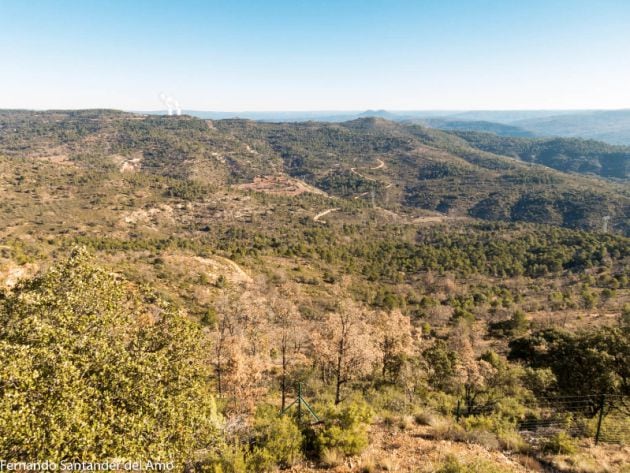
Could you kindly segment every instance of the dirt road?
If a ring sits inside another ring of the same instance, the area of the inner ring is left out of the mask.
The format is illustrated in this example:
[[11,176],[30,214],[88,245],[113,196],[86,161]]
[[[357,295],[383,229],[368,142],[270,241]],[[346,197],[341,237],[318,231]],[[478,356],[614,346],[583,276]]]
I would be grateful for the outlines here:
[[[340,208],[331,208],[319,213],[320,214],[315,215],[313,218],[314,221],[319,221],[320,218],[332,212],[340,210]],[[322,221],[322,222],[326,223],[323,221]]]

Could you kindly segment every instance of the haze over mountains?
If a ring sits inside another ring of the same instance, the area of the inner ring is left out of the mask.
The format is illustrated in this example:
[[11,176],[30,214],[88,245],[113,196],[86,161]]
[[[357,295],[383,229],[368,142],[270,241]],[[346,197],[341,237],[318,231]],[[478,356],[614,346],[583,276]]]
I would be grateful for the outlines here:
[[[356,111],[289,111],[223,112],[184,110],[183,113],[200,118],[211,119],[239,118],[263,121],[282,122],[321,121],[328,122],[341,122],[363,117],[375,117],[402,122],[413,122],[439,129],[488,132],[503,136],[526,137],[573,137],[603,141],[610,144],[630,145],[630,109],[620,110],[521,110],[499,111],[396,111],[378,110]],[[150,113],[165,114],[164,110]]]

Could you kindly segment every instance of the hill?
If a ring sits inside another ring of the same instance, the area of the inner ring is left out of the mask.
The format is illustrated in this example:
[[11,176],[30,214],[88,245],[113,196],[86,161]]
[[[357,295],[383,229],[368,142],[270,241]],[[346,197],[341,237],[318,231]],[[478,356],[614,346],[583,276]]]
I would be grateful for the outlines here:
[[[610,216],[615,229],[628,232],[629,199],[627,186],[584,175],[571,174],[507,157],[512,156],[568,171],[599,173],[603,176],[625,177],[628,155],[625,150],[591,142],[565,141],[509,140],[487,135],[447,132],[370,117],[341,123],[265,123],[242,120],[207,121],[186,116],[176,117],[141,116],[112,111],[80,111],[76,112],[3,112],[0,116],[0,147],[7,167],[27,168],[26,157],[45,167],[52,162],[61,162],[91,179],[96,175],[122,171],[142,170],[142,174],[156,177],[175,194],[201,195],[207,187],[250,183],[258,176],[288,175],[338,198],[380,207],[409,218],[417,217],[428,211],[454,218],[471,217],[493,220],[534,222],[589,229],[601,228],[603,217]],[[60,166],[53,166],[55,173],[59,173]],[[36,181],[37,173],[28,169]]]
[[609,111],[590,111],[546,117],[531,118],[513,121],[511,125],[524,128],[545,136],[577,137],[602,141],[613,144],[624,145],[630,145],[630,110],[613,110]]
[[511,156],[526,162],[541,164],[565,172],[569,172],[598,175],[609,178],[628,179],[630,175],[630,147],[609,145],[598,141],[569,138],[553,138],[529,140],[496,136],[471,132],[458,132],[457,134],[473,146],[480,149],[500,155]]
[[410,120],[410,122],[430,127],[448,131],[467,131],[489,133],[495,134],[500,136],[517,137],[533,137],[537,136],[534,132],[518,127],[505,124],[487,121],[459,120],[452,120],[441,118],[429,118],[425,119],[420,119]]
[[[219,112],[187,110],[183,113],[199,118],[216,120],[225,119],[246,119],[269,122],[299,122],[312,121],[336,123],[369,117],[382,118],[399,122],[414,123],[445,130],[472,131],[494,133],[501,136],[526,137],[571,137],[596,140],[618,145],[630,145],[630,112],[626,110],[543,110],[481,111],[394,111],[382,110],[352,111],[284,112],[280,111],[260,112]],[[155,115],[164,115],[165,111],[145,112]]]

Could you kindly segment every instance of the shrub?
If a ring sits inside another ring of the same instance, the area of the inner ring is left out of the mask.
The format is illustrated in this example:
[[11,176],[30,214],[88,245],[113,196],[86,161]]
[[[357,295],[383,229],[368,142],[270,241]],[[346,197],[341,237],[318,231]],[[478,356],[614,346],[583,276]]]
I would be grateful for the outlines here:
[[389,457],[384,457],[379,460],[378,465],[379,469],[382,471],[394,472],[399,471],[399,468],[397,463],[393,458]]
[[485,430],[473,430],[466,433],[465,437],[467,442],[479,445],[483,447],[488,450],[499,450],[500,444],[498,440],[496,435],[492,432]]
[[446,419],[441,419],[440,421],[436,422],[432,425],[431,434],[432,438],[436,440],[449,440],[458,442],[465,441],[466,437],[466,433],[464,429],[460,426]]
[[429,411],[422,411],[414,415],[414,420],[417,425],[432,426],[436,421],[436,416]]
[[461,464],[457,458],[453,455],[449,455],[441,465],[439,469],[435,473],[463,473],[467,470],[464,465]]
[[497,438],[499,442],[501,449],[505,451],[524,453],[529,450],[529,446],[517,431],[511,430],[513,431],[505,431],[497,433]]
[[202,467],[205,473],[247,473],[248,469],[247,468],[244,452],[240,446],[236,444],[224,444]]
[[505,397],[499,400],[495,405],[496,417],[500,418],[500,420],[496,419],[497,427],[501,429],[509,429],[518,423],[527,413],[527,409],[522,403],[520,399],[516,397]]
[[342,464],[344,456],[339,450],[335,449],[324,448],[320,455],[320,460],[323,466],[330,468],[334,468]]
[[509,420],[495,415],[493,416],[473,416],[465,418],[462,423],[464,427],[467,431],[476,430],[484,430],[496,433],[513,430],[514,426]]
[[375,473],[377,470],[377,466],[373,458],[370,457],[362,459],[361,463],[359,467],[359,472],[362,473]]
[[319,451],[321,452],[334,450],[349,456],[358,454],[366,448],[368,444],[368,426],[373,414],[371,409],[366,403],[362,402],[353,402],[344,406],[335,406],[329,409],[325,416],[326,419],[324,429],[317,434],[317,443]]
[[247,470],[255,472],[272,472],[276,467],[277,461],[274,454],[267,448],[263,447],[255,447],[251,454],[247,460]]
[[456,397],[440,391],[437,391],[432,393],[430,397],[427,400],[428,407],[443,415],[450,415],[454,413],[456,409],[457,401]]
[[531,456],[522,454],[514,456],[514,459],[529,472],[536,473],[543,473],[548,471],[538,460]]
[[408,430],[412,425],[412,418],[409,416],[404,416],[399,420],[398,425],[399,429],[405,431],[403,430]]
[[389,428],[393,426],[396,422],[396,417],[389,413],[385,413],[382,417],[382,422],[385,427]]
[[575,442],[569,435],[562,431],[560,431],[548,439],[542,446],[542,451],[546,453],[559,454],[563,454],[570,455],[575,453],[577,449]]
[[379,388],[369,390],[365,397],[365,398],[369,403],[374,408],[376,412],[381,412],[388,411],[398,413],[410,413],[412,408],[408,398],[405,393],[395,386],[379,386]]
[[527,449],[527,445],[515,430],[511,420],[496,415],[494,416],[474,416],[464,419],[462,423],[467,432],[466,435],[467,441],[485,446],[486,448],[496,450],[501,449],[513,451],[523,451]]
[[301,452],[303,441],[302,433],[293,418],[287,415],[279,416],[276,410],[271,407],[263,407],[258,409],[254,425],[256,437],[257,446],[259,450],[256,456],[258,463],[267,461],[270,457],[275,464],[285,467],[291,466],[299,461],[302,456]]

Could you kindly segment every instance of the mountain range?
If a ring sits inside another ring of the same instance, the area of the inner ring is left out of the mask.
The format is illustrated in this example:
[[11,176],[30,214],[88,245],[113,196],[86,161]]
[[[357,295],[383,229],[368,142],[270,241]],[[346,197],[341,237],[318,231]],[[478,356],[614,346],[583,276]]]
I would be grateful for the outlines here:
[[[525,137],[572,137],[599,140],[610,144],[630,145],[630,109],[620,110],[534,110],[492,111],[396,111],[378,110],[356,111],[289,111],[223,112],[184,110],[184,114],[204,119],[225,119],[238,118],[272,122],[299,122],[310,121],[339,122],[368,117],[384,118],[392,121],[419,123],[430,127],[447,130],[476,131],[495,133],[502,136]],[[155,114],[166,114],[166,111],[144,112]]]
[[[37,112],[9,111],[0,112],[0,157],[3,166],[5,210],[15,214],[21,206],[33,213],[37,199],[25,199],[25,183],[32,182],[31,197],[38,195],[44,216],[52,203],[95,191],[95,178],[105,200],[117,201],[112,191],[120,185],[128,186],[130,177],[141,188],[163,187],[171,195],[186,195],[202,199],[209,189],[238,188],[267,191],[275,186],[282,193],[297,188],[339,199],[343,205],[361,205],[386,211],[400,219],[427,217],[442,219],[476,218],[486,220],[531,222],[586,229],[601,229],[604,216],[611,220],[611,229],[627,233],[630,228],[629,148],[576,139],[511,138],[489,133],[439,130],[413,123],[366,117],[344,122],[308,122],[274,123],[238,119],[206,120],[188,116],[168,116],[140,115],[109,110]],[[69,207],[83,213],[87,203],[77,201]]]

